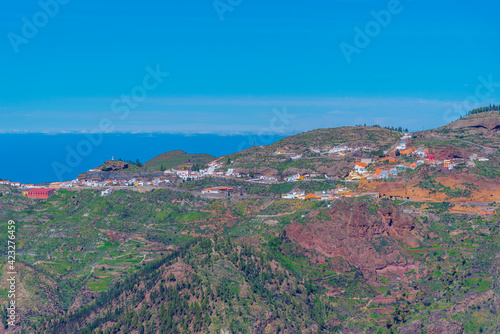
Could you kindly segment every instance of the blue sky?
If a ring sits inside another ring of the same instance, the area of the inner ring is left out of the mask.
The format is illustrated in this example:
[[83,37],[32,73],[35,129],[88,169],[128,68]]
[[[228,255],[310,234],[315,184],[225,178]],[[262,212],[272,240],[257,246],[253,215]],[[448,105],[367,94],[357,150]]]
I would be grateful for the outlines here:
[[[439,126],[458,117],[459,113],[472,106],[500,102],[500,88],[498,2],[490,0],[473,2],[406,0],[397,1],[329,0],[287,1],[279,4],[261,0],[178,0],[166,1],[24,0],[0,2],[0,132],[90,132],[99,130],[103,120],[113,125],[108,130],[123,132],[167,132],[226,133],[275,131],[289,133],[323,127],[362,124],[400,125],[415,130]],[[366,35],[370,43],[356,44],[356,26]],[[390,13],[383,25],[376,22],[372,13]],[[346,59],[340,45],[350,45],[357,50]],[[157,83],[151,75],[155,70],[165,74]],[[134,94],[138,99],[126,105],[122,98]],[[37,31],[28,30],[32,23]],[[144,88],[145,77],[150,89]]]

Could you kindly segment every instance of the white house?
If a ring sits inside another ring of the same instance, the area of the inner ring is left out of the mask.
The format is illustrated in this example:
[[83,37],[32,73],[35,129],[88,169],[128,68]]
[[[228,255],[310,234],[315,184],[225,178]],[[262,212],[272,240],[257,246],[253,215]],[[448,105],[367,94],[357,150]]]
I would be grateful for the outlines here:
[[189,171],[187,170],[178,170],[177,172],[177,176],[185,180],[189,177]]
[[364,174],[368,173],[368,172],[365,167],[359,166],[360,165],[355,165],[354,170],[356,172],[359,174]]
[[101,190],[101,195],[102,197],[110,195],[112,193],[112,189],[110,188],[107,189],[102,191]]
[[404,141],[400,142],[396,147],[396,150],[402,150],[406,149],[406,142],[402,142]]
[[290,182],[294,182],[298,180],[300,178],[300,174],[297,174],[290,176],[286,178],[285,177],[285,181]]
[[346,146],[338,146],[336,147],[335,147],[329,150],[328,153],[339,153],[344,152],[348,150],[348,147]]

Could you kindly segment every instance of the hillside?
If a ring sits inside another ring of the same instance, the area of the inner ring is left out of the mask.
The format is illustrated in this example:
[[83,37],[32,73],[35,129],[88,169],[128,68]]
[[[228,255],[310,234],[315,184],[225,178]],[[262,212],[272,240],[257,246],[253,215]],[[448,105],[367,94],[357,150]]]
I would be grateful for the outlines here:
[[480,132],[486,135],[497,135],[500,130],[500,111],[496,110],[491,111],[473,114],[453,122],[438,129],[439,130],[446,129],[458,131],[462,130],[463,131]]
[[345,145],[379,147],[389,146],[402,135],[398,132],[378,127],[341,127],[337,128],[328,128],[318,129],[290,136],[282,139],[270,145],[254,147],[233,154],[229,157],[236,159],[240,159],[247,157],[269,155],[279,151],[298,154],[308,151],[312,148],[324,151],[331,149],[339,145]]
[[[497,272],[500,264],[494,256],[500,249],[498,216],[480,217],[446,214],[446,206],[421,206],[383,202],[368,198],[348,199],[333,203],[257,199],[224,201],[203,200],[169,191],[155,191],[151,193],[118,192],[103,198],[90,191],[64,192],[39,205],[21,198],[1,197],[0,204],[14,208],[0,214],[1,220],[10,215],[19,222],[20,266],[21,276],[19,310],[26,331],[40,333],[103,333],[109,332],[146,333],[285,333],[352,332],[357,328],[365,332],[391,333],[395,328],[404,333],[418,333],[424,329],[429,333],[462,333],[465,328],[494,328],[500,319],[494,311],[500,303]],[[1,288],[6,289],[6,282],[2,278]]]
[[[47,201],[22,197],[17,187],[0,185],[0,221],[16,221],[18,332],[35,333],[287,333],[494,333],[500,331],[500,259],[500,229],[498,223],[500,208],[500,150],[490,144],[497,139],[497,112],[481,112],[435,130],[406,134],[376,127],[349,127],[315,130],[286,138],[268,146],[257,146],[226,156],[209,170],[195,171],[216,157],[179,151],[167,152],[144,164],[109,160],[98,170],[83,175],[102,182],[73,183],[67,189],[59,188]],[[0,267],[0,304],[8,302],[7,265]],[[184,164],[194,178],[182,178],[175,173],[164,174],[161,170]],[[4,308],[0,315],[5,327],[7,318]],[[138,182],[120,182],[121,178],[133,178]],[[151,182],[151,178],[166,179],[163,183]],[[7,228],[0,235],[7,241]]]
[[139,162],[126,162],[119,160],[108,160],[102,165],[97,167],[93,170],[83,173],[78,176],[78,180],[92,180],[100,182],[111,179],[120,180],[129,180],[133,178],[138,179],[152,179],[162,177],[164,170],[177,167],[184,164],[191,166],[197,165],[201,167],[217,158],[207,154],[189,154],[181,150],[174,150],[159,155],[143,164]]
[[216,157],[204,153],[198,154],[189,154],[181,150],[175,150],[173,151],[165,152],[144,163],[144,167],[145,167],[149,170],[159,171],[162,165],[164,169],[168,169],[173,168],[188,162],[195,164],[204,165],[216,159]]
[[[402,136],[399,132],[377,127],[342,127],[318,129],[284,138],[270,145],[252,147],[228,156],[232,163],[231,167],[240,172],[271,176],[282,178],[298,173],[327,174],[333,177],[345,177],[349,172],[352,159],[347,157],[341,158],[326,154],[320,154],[316,152],[326,152],[339,146],[346,146],[362,148],[354,156],[359,158],[377,156],[394,144]],[[303,159],[293,161],[291,157],[300,155]]]
[[421,132],[422,135],[427,136],[435,136],[451,138],[456,138],[480,145],[489,147],[500,148],[500,111],[495,110],[484,112],[476,113],[460,119],[451,123],[436,129]]
[[274,333],[281,330],[285,332],[302,330],[303,333],[316,333],[321,326],[328,330],[339,328],[340,320],[332,311],[336,308],[320,296],[314,283],[302,281],[278,264],[270,264],[263,253],[254,251],[254,248],[227,240],[213,242],[209,239],[205,239],[146,266],[143,270],[99,297],[91,308],[77,312],[52,324],[38,327],[39,332],[72,333],[81,328],[81,333],[92,333],[97,327],[98,333],[108,328],[115,332],[130,333],[154,333],[161,328],[160,333],[219,333],[227,331],[233,333],[249,332],[262,333]]
[[395,140],[401,136],[399,132],[377,127],[365,127],[367,126],[353,127],[348,126],[336,128],[326,128],[314,130],[284,138],[268,147],[274,150],[282,149],[286,150],[302,149],[313,147],[325,150],[343,144],[347,144],[365,146],[374,146],[381,147],[391,145]]

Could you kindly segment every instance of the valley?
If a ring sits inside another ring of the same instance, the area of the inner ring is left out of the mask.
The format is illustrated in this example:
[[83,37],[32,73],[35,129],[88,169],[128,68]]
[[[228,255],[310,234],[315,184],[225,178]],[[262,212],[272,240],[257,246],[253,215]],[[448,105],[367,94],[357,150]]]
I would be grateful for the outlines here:
[[[361,333],[472,333],[499,331],[499,248],[500,154],[495,144],[499,134],[491,118],[499,118],[497,111],[481,114],[488,124],[480,128],[477,115],[468,116],[446,127],[449,131],[435,130],[408,134],[390,129],[364,126],[317,130],[289,137],[268,146],[257,146],[221,158],[170,151],[144,164],[111,160],[72,181],[34,186],[56,190],[44,200],[23,195],[24,185],[6,181],[0,184],[0,219],[16,221],[18,326],[9,328],[4,308],[0,332],[39,333]],[[1,267],[0,302],[8,303],[7,265]],[[7,241],[7,228],[0,234]]]

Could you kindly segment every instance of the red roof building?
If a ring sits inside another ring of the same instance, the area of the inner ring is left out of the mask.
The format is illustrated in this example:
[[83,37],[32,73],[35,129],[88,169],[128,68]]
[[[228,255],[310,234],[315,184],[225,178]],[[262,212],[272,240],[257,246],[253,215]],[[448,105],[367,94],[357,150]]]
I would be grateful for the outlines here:
[[48,199],[55,191],[55,189],[37,188],[33,189],[30,189],[27,196],[30,198],[44,199]]

